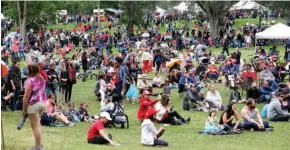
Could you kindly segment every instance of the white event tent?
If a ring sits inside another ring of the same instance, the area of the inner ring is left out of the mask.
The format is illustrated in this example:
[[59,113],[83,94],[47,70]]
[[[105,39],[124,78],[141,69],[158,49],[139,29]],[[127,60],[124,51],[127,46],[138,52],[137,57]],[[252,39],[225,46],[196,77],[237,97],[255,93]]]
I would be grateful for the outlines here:
[[258,10],[262,11],[267,10],[269,9],[251,0],[242,0],[240,1],[231,7],[230,11],[237,10]]
[[186,12],[184,11],[188,11],[188,6],[185,2],[181,2],[180,4],[172,8],[175,9],[181,13]]
[[290,27],[287,26],[287,25],[280,23],[278,23],[274,25],[267,29],[262,32],[256,33],[256,39],[281,39],[279,38],[286,39],[290,39]]
[[157,6],[156,7],[156,11],[155,12],[160,14],[160,16],[163,16],[166,12],[167,11]]

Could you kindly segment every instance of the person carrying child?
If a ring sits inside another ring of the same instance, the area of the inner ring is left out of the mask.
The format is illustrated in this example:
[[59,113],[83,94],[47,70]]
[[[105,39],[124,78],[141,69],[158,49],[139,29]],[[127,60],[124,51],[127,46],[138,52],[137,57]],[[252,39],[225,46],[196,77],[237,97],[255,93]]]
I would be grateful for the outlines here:
[[145,115],[145,119],[146,118],[142,123],[141,128],[141,144],[144,146],[168,146],[168,142],[164,140],[159,139],[165,131],[166,130],[162,127],[157,131],[155,127],[153,122],[156,121],[156,114],[158,111],[154,108],[150,108],[152,109],[148,109]]

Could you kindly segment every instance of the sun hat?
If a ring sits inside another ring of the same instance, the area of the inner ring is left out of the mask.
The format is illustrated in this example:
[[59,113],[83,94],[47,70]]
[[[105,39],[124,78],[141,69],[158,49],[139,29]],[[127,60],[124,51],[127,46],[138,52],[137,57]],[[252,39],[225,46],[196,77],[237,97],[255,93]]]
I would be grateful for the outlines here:
[[219,110],[214,108],[210,110],[210,114],[211,113],[214,111],[219,112],[217,111]]
[[100,117],[103,117],[109,120],[110,122],[112,120],[109,113],[107,112],[101,112],[100,115]]

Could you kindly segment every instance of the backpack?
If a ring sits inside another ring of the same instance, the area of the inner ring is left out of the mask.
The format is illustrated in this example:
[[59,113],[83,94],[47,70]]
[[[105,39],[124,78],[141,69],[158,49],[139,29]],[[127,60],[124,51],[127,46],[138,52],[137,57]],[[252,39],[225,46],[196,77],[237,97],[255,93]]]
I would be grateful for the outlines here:
[[128,117],[125,113],[123,108],[122,107],[119,103],[115,102],[114,105],[114,107],[112,111],[110,112],[109,112],[111,116],[113,125],[114,127],[114,123],[119,124],[125,124],[127,121],[127,128],[129,128],[129,122]]

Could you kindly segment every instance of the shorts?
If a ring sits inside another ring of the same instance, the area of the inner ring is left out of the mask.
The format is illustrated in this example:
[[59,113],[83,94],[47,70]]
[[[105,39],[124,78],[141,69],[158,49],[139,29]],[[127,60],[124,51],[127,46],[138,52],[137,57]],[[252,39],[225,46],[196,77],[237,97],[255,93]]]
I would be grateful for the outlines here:
[[42,102],[38,102],[32,105],[29,105],[27,108],[27,113],[30,114],[34,114],[38,113],[41,114],[45,111],[47,106],[46,107],[46,103]]

